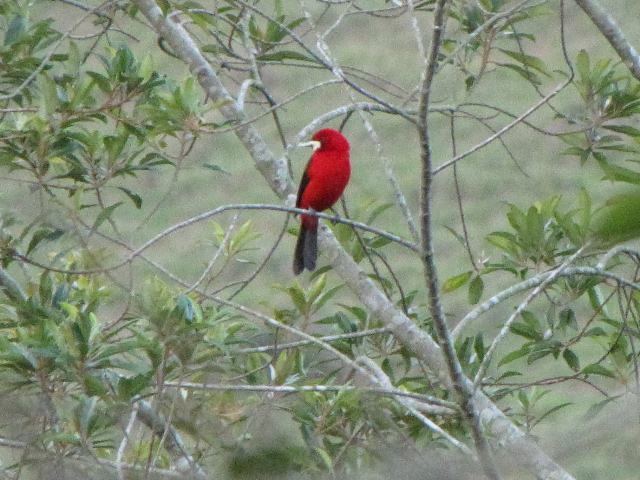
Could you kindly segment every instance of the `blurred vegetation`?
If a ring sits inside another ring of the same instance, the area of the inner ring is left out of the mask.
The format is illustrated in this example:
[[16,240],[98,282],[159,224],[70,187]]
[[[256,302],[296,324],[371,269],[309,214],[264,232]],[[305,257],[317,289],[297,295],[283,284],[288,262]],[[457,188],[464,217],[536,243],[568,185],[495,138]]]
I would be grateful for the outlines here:
[[[62,463],[63,475],[82,478],[73,459],[80,457],[115,460],[133,404],[145,399],[182,435],[194,462],[229,478],[343,478],[387,478],[397,470],[412,479],[426,468],[444,477],[474,478],[473,467],[444,449],[449,445],[390,398],[352,390],[288,395],[179,388],[183,382],[255,385],[341,385],[358,379],[317,345],[281,349],[279,345],[299,339],[213,297],[218,296],[313,334],[344,335],[383,326],[373,313],[365,311],[326,266],[304,279],[292,279],[290,261],[296,227],[277,212],[228,212],[163,238],[134,259],[130,252],[167,227],[225,203],[278,203],[233,134],[234,125],[220,116],[221,103],[207,102],[197,83],[162,41],[158,42],[133,4],[115,1],[93,12],[75,8],[71,2],[14,1],[0,5],[0,215],[0,256],[4,289],[0,312],[0,373],[3,387],[1,437],[22,442],[33,450],[2,449],[2,472],[22,478],[46,478],[42,465]],[[639,126],[640,87],[573,3],[566,2],[566,49],[576,74],[571,84],[545,106],[493,143],[459,162],[456,172],[468,233],[463,232],[450,168],[437,175],[435,197],[436,251],[447,312],[453,322],[500,290],[553,269],[586,244],[590,245],[575,266],[594,267],[606,247],[637,238]],[[553,284],[515,320],[483,380],[483,388],[526,431],[577,478],[635,478],[639,463],[633,454],[616,455],[637,439],[637,294],[613,281],[591,276],[565,276]],[[293,2],[255,2],[262,15],[233,1],[217,2],[215,16],[195,2],[158,2],[165,12],[176,9],[234,96],[249,77],[245,108],[278,156],[300,129],[323,112],[362,98],[339,84],[313,89],[276,110],[278,123],[267,109],[333,76],[314,58],[316,34],[341,21],[326,39],[348,77],[391,102],[411,111],[423,66],[409,13],[394,10],[394,2],[367,2],[368,13],[340,5],[308,1],[315,28]],[[570,76],[560,45],[559,2],[535,2],[466,42],[467,35],[516,1],[454,1],[434,92],[433,149],[436,166],[484,140]],[[355,112],[343,126],[352,146],[353,178],[346,195],[349,217],[410,238],[383,169],[388,158],[412,212],[418,212],[419,159],[415,128],[395,115],[364,112],[381,139],[378,146]],[[344,247],[416,323],[431,332],[420,262],[385,238],[339,224],[331,226]],[[379,334],[331,343],[343,355],[372,357],[397,388],[450,400],[450,393],[393,338]],[[465,330],[455,346],[467,376],[475,376],[497,331],[513,310],[512,302]],[[149,421],[131,431],[123,461],[166,469],[176,464],[176,449],[155,434]],[[633,21],[640,12],[637,1],[610,2],[611,11],[632,43],[640,45],[640,33]],[[459,416],[434,416],[439,426],[462,441],[470,437]],[[607,265],[632,283],[638,275],[634,262],[618,255]],[[432,1],[414,2],[419,29],[430,32]],[[289,151],[294,178],[299,178],[308,152]],[[304,40],[309,52],[292,40],[291,29]],[[58,460],[37,457],[46,450]]]

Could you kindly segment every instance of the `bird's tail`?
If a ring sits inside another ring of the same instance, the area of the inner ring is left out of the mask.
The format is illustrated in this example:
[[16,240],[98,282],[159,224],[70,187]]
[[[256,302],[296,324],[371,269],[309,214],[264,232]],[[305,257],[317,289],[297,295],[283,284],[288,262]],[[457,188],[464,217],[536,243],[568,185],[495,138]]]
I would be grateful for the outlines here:
[[317,254],[317,223],[314,225],[305,225],[304,221],[300,225],[300,230],[297,241],[294,254],[293,271],[295,275],[300,274],[305,268],[310,271],[314,270],[316,266]]

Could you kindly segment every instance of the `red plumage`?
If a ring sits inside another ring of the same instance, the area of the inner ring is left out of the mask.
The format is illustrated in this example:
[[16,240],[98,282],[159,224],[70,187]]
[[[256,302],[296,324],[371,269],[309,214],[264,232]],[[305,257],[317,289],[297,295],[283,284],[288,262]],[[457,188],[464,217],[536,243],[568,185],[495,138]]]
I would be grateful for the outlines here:
[[[313,153],[306,167],[299,186],[296,207],[306,209],[312,209],[319,212],[327,209],[333,206],[341,196],[349,180],[351,171],[349,155],[349,144],[347,140],[339,131],[332,129],[322,129],[314,134],[312,139],[320,145]],[[311,271],[315,269],[317,256],[317,237],[318,217],[302,215],[300,231],[296,245],[294,256],[293,270],[296,275],[302,272],[305,268]]]

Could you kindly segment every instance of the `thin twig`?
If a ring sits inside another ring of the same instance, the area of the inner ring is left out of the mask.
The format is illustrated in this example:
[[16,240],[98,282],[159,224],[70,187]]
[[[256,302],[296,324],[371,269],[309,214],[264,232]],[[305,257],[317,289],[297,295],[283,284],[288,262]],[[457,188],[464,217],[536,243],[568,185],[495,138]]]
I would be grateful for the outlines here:
[[60,273],[80,275],[87,275],[105,273],[118,269],[128,264],[146,250],[159,241],[178,231],[218,215],[226,211],[243,210],[267,210],[308,215],[317,217],[348,225],[382,236],[415,252],[418,248],[412,243],[398,236],[363,223],[311,210],[276,205],[260,204],[229,204],[197,215],[166,229],[153,237],[129,254],[125,259],[114,265],[97,269],[85,270],[60,269],[37,262],[16,251],[12,252],[14,257],[37,267]]
[[428,110],[432,85],[438,62],[440,47],[443,40],[448,8],[449,0],[437,0],[434,15],[434,24],[426,67],[424,71],[420,89],[418,123],[418,135],[420,144],[421,176],[420,220],[421,248],[420,255],[423,265],[428,294],[429,308],[451,381],[471,431],[481,465],[486,476],[493,480],[497,480],[501,478],[493,459],[489,444],[483,432],[477,407],[471,392],[467,388],[459,359],[456,354],[451,333],[447,325],[444,311],[440,297],[440,289],[434,257],[432,225],[432,186],[434,175],[430,138],[430,125],[428,119]]
[[[541,273],[531,278],[514,285],[502,291],[488,299],[466,314],[455,327],[452,332],[453,336],[457,339],[465,328],[472,322],[491,309],[517,294],[538,286],[554,273],[554,270]],[[605,271],[596,267],[588,267],[573,267],[567,268],[557,274],[558,277],[562,277],[569,278],[577,275],[591,277],[598,277],[611,280],[615,282],[619,285],[636,291],[640,291],[640,285],[639,285],[611,272]]]
[[432,173],[435,175],[459,161],[480,150],[488,145],[522,122],[522,121],[548,102],[552,98],[554,97],[570,84],[574,79],[570,78],[560,84],[552,91],[533,105],[519,116],[509,123],[500,129],[495,133],[466,151],[454,157],[448,161],[434,168]]
[[550,275],[533,290],[518,306],[504,324],[499,334],[495,337],[490,346],[487,350],[474,379],[474,388],[477,388],[480,384],[489,365],[496,349],[498,345],[506,336],[509,332],[512,324],[518,317],[539,294],[549,285],[581,255],[588,246],[587,244],[579,249],[567,259],[557,268],[552,271]]
[[[293,348],[297,348],[301,346],[309,345],[311,342],[307,340],[301,340],[292,342],[278,344],[277,346],[273,345],[269,345],[232,350],[229,354],[232,355],[239,355],[255,353],[271,352],[275,350],[279,351]],[[371,329],[343,334],[327,335],[320,337],[323,341],[328,343],[336,341],[348,340],[367,337],[375,335],[389,334],[390,330],[386,327],[380,327],[382,328]]]
[[187,289],[183,293],[185,295],[196,289],[204,280],[210,273],[220,255],[224,252],[234,230],[238,219],[238,214],[236,214],[231,221],[229,226],[223,238],[207,266],[203,271],[199,278]]
[[436,397],[421,394],[398,389],[391,386],[371,387],[351,385],[273,385],[239,384],[205,383],[165,381],[162,386],[166,387],[190,390],[225,391],[266,392],[286,394],[291,393],[316,392],[338,393],[349,391],[359,391],[397,398],[408,398],[429,404],[424,410],[432,414],[443,415],[456,415],[458,406],[452,402],[444,401]]
[[[458,210],[462,227],[464,242],[464,246],[469,258],[472,267],[476,273],[479,273],[479,268],[475,260],[473,253],[471,249],[470,238],[465,217],[464,208],[462,198],[462,194],[458,175],[457,164],[454,164],[453,169],[453,178]],[[452,155],[455,157],[457,153],[457,145],[455,131],[455,118],[452,114],[450,117],[450,132]]]
[[125,478],[123,468],[123,459],[129,439],[130,439],[135,421],[137,417],[139,407],[137,401],[133,405],[126,427],[125,426],[123,437],[118,448],[116,456],[117,472],[119,480],[124,480]]

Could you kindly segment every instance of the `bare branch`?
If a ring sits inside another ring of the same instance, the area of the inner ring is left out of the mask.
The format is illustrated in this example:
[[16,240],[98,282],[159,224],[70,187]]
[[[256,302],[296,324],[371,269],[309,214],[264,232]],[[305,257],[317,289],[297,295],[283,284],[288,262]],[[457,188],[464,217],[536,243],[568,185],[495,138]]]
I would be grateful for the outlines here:
[[479,367],[474,380],[474,388],[477,388],[480,384],[489,365],[496,349],[498,345],[506,336],[509,332],[512,324],[534,299],[563,272],[572,263],[578,258],[587,247],[587,245],[585,245],[568,258],[531,292],[518,306],[503,325],[498,335],[496,336],[487,350],[483,359]]
[[135,402],[133,406],[126,426],[123,433],[123,437],[117,450],[116,459],[118,479],[121,480],[125,480],[123,468],[123,464],[122,460],[128,444],[138,412],[139,408],[138,402]]
[[[175,54],[186,62],[203,89],[216,104],[220,105],[219,110],[227,120],[241,123],[245,120],[243,112],[239,110],[235,101],[231,96],[211,66],[181,24],[177,23],[175,14],[166,18],[154,0],[134,0],[140,10],[151,23],[156,31],[171,47]],[[258,169],[269,183],[271,187],[281,198],[294,189],[289,177],[286,162],[282,159],[276,159],[262,137],[252,124],[244,124],[235,129],[236,135],[252,156]]]
[[440,297],[440,289],[435,262],[432,229],[432,184],[434,176],[430,139],[430,127],[428,116],[432,83],[437,68],[439,51],[444,37],[449,0],[437,0],[435,8],[433,29],[430,47],[419,93],[418,134],[420,145],[421,174],[420,223],[421,245],[420,255],[424,268],[425,280],[428,292],[429,308],[449,375],[468,424],[471,430],[478,455],[485,474],[490,479],[497,480],[501,478],[493,459],[489,444],[483,433],[477,408],[472,396],[472,392],[467,389],[459,360],[456,354],[452,336],[447,324]]
[[[427,333],[420,329],[390,302],[342,248],[327,227],[321,226],[319,240],[322,251],[327,255],[335,272],[341,277],[369,311],[375,312],[405,346],[439,375],[444,372],[443,358],[439,348]],[[538,477],[568,480],[573,478],[553,461],[533,442],[521,431],[480,391],[474,395],[483,422],[503,447],[519,458],[524,466],[534,472]],[[193,63],[194,55],[190,48],[196,48],[184,29],[167,26],[169,20],[163,17],[161,11],[152,0],[134,0],[144,14],[151,19],[154,26],[172,46],[186,43],[189,48],[176,49],[198,75],[201,83],[206,88],[210,81],[201,77],[212,76],[220,83],[211,68],[199,68],[198,62]],[[255,148],[252,142],[242,141],[256,163],[264,164],[274,161],[268,149]],[[269,178],[270,173],[275,176],[280,170],[272,166],[260,169],[268,182],[280,196],[286,188],[277,188],[281,184],[274,178]],[[445,375],[443,381],[447,382],[449,378]],[[173,35],[186,38],[172,38]],[[249,7],[254,8],[245,2],[241,2]],[[467,379],[467,386],[472,383]],[[281,171],[286,171],[285,165]],[[259,144],[264,145],[262,139]],[[258,135],[254,129],[253,134]]]
[[220,255],[225,250],[226,246],[229,241],[234,230],[238,219],[238,214],[236,214],[232,220],[223,238],[207,266],[203,271],[199,278],[186,290],[185,289],[184,294],[189,293],[198,287],[211,271]]
[[195,216],[173,225],[156,235],[134,250],[123,260],[111,266],[89,270],[77,270],[59,269],[52,266],[48,266],[27,257],[17,252],[13,252],[14,257],[37,267],[60,273],[82,275],[87,275],[105,273],[118,269],[128,264],[142,253],[161,240],[176,232],[213,217],[227,211],[242,210],[267,210],[301,214],[327,219],[333,222],[344,224],[379,235],[416,252],[417,247],[411,242],[393,234],[366,224],[337,216],[298,208],[264,204],[231,204],[219,207]]
[[637,263],[640,259],[640,252],[628,246],[623,245],[619,245],[612,248],[603,255],[596,267],[604,270],[607,266],[610,261],[618,255],[622,254],[626,254],[633,258]]
[[533,105],[519,116],[511,122],[503,127],[495,133],[473,147],[462,153],[455,156],[450,160],[433,169],[433,174],[435,175],[454,164],[488,145],[522,122],[522,121],[548,102],[570,84],[573,79],[571,77],[560,84],[552,91]]
[[[450,386],[451,382],[447,372],[441,350],[431,337],[417,326],[392,303],[383,294],[345,251],[341,249],[338,242],[328,227],[321,225],[319,238],[321,250],[326,253],[335,272],[340,276],[368,310],[372,312],[389,328],[396,337],[409,351],[426,364],[436,374],[445,385]],[[556,463],[534,442],[523,432],[515,426],[512,422],[482,391],[478,390],[473,397],[483,424],[489,430],[500,446],[519,459],[524,467],[535,473],[538,478],[561,480],[574,480],[572,476]],[[465,377],[465,388],[472,389],[472,382]]]
[[[91,466],[97,465],[120,471],[125,471],[135,472],[143,474],[148,472],[166,478],[175,478],[184,480],[185,476],[184,472],[175,471],[154,467],[146,468],[142,466],[125,463],[121,463],[98,457],[92,457],[78,456],[76,457],[68,457],[68,460],[81,462],[86,465]],[[0,438],[0,447],[9,448],[19,450],[36,449],[37,447],[29,443],[5,438]],[[48,454],[55,455],[55,452],[43,451]]]
[[[301,346],[309,345],[311,342],[307,340],[301,340],[287,343],[281,343],[277,345],[267,345],[255,347],[249,347],[231,351],[229,355],[238,355],[254,353],[269,352],[276,350],[284,350],[292,348],[297,348]],[[386,327],[374,329],[365,330],[343,334],[329,335],[320,337],[321,340],[325,342],[330,342],[353,339],[366,337],[383,334],[389,334],[390,330]]]
[[417,400],[421,402],[421,407],[426,412],[437,415],[457,415],[457,407],[454,403],[444,401],[435,397],[402,390],[384,385],[380,387],[370,387],[350,385],[263,385],[207,383],[181,382],[165,381],[162,386],[167,387],[190,390],[223,391],[266,392],[286,394],[290,393],[315,392],[337,393],[347,391],[359,391],[397,398]]
[[636,50],[629,42],[613,17],[607,12],[602,7],[597,0],[574,0],[590,18],[611,45],[635,78],[640,80],[640,56]]
[[180,435],[146,400],[139,400],[137,418],[143,423],[159,438],[164,438],[164,447],[173,457],[178,459],[177,465],[182,473],[190,472],[194,474],[199,478],[209,478],[204,471],[188,452]]
[[[477,461],[472,451],[464,444],[453,437],[428,418],[421,414],[422,411],[429,413],[429,410],[424,410],[425,402],[416,402],[413,398],[409,397],[406,398],[400,397],[395,398],[413,413],[426,427],[439,434],[455,447],[467,455],[469,455]],[[390,379],[374,361],[367,357],[361,356],[355,360],[366,366],[375,376],[378,380],[379,384],[388,389],[393,389]],[[457,405],[454,404],[457,411]]]
[[[466,326],[494,307],[505,301],[515,295],[536,287],[545,281],[545,280],[556,271],[555,270],[544,272],[501,291],[478,306],[464,316],[452,331],[454,338],[458,338]],[[621,286],[635,290],[640,290],[640,285],[639,285],[611,272],[605,271],[597,267],[575,267],[568,268],[557,274],[559,278],[576,276],[577,275],[599,277],[612,280]]]
[[[321,126],[336,118],[343,116],[355,111],[363,111],[367,112],[376,111],[393,114],[396,114],[396,112],[384,106],[378,104],[366,102],[356,102],[336,108],[317,117],[311,122],[304,126],[296,135],[291,145],[291,148],[295,147],[300,142]],[[416,113],[406,109],[405,114],[410,115]]]

